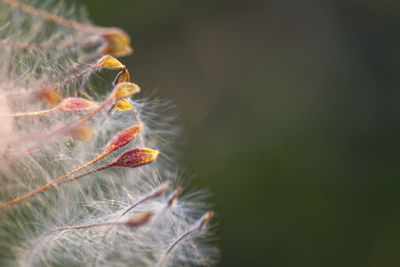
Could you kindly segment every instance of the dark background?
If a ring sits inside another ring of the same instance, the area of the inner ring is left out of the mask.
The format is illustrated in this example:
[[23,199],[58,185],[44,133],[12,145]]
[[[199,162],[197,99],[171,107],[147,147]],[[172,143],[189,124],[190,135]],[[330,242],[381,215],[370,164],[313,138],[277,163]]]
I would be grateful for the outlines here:
[[139,85],[148,93],[158,89],[156,95],[174,100],[183,119],[184,135],[182,140],[184,155],[181,162],[188,172],[196,174],[192,186],[210,189],[218,217],[218,244],[222,251],[220,266],[400,266],[400,168],[399,161],[400,115],[400,60],[400,0],[285,1],[243,1],[131,0],[127,1],[85,0],[92,21],[98,25],[122,27],[131,35],[135,54],[123,60]]

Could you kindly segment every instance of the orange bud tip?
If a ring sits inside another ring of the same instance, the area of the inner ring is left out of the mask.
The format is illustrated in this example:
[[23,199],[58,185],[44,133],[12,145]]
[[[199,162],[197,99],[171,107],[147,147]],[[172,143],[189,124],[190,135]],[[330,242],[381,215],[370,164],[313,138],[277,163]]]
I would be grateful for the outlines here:
[[147,211],[139,214],[135,215],[125,222],[125,225],[132,227],[138,227],[143,225],[149,222],[153,215],[154,215],[153,211]]
[[93,135],[92,129],[88,126],[84,125],[80,125],[76,127],[75,127],[69,131],[69,133],[71,136],[83,141],[87,141],[91,139]]
[[62,99],[59,93],[54,89],[44,89],[46,90],[41,90],[36,93],[39,99],[48,104],[53,106],[59,103],[61,100]]
[[98,67],[102,67],[110,69],[120,69],[125,68],[125,65],[124,65],[118,60],[112,56],[108,55],[105,55],[98,61],[97,65]]
[[203,215],[199,221],[198,229],[202,229],[209,221],[214,215],[214,212],[213,211],[209,211],[207,212]]
[[142,125],[136,125],[124,130],[113,137],[107,146],[106,150],[105,150],[107,154],[108,154],[126,145],[130,142],[138,135],[142,128]]
[[125,67],[123,70],[118,73],[112,84],[114,85],[112,86],[115,86],[120,83],[125,82],[130,82],[130,75],[127,69]]
[[130,168],[134,168],[138,167],[154,162],[158,155],[159,155],[159,151],[151,149],[145,148],[138,148],[129,151],[120,156],[115,162],[110,165],[111,166],[125,167]]
[[75,97],[70,97],[72,98],[67,98],[62,101],[59,105],[59,108],[64,111],[68,112],[77,111],[75,112],[89,110],[96,107],[97,105],[94,103],[86,99]]
[[157,197],[159,196],[166,191],[171,187],[172,183],[171,181],[167,181],[165,182],[164,182],[157,187],[154,191],[153,195],[155,196],[153,197]]
[[167,204],[169,207],[173,206],[176,202],[179,196],[183,190],[182,187],[178,187],[172,194],[169,198]]
[[140,87],[137,85],[133,83],[128,82],[125,82],[117,84],[114,90],[114,96],[118,98],[123,98],[128,97],[132,95],[140,92]]

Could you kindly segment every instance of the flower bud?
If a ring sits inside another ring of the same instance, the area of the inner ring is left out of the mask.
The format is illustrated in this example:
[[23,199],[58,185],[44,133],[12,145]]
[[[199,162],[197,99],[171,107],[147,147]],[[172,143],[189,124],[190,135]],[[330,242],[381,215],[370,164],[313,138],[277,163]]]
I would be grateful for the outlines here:
[[140,88],[138,85],[128,82],[122,82],[124,83],[119,83],[116,87],[114,92],[114,96],[118,98],[123,98],[128,97],[139,92],[140,92]]
[[200,219],[198,223],[197,229],[199,229],[199,230],[203,228],[207,223],[214,215],[214,212],[213,211],[209,211],[205,213]]
[[112,86],[115,86],[120,83],[125,82],[130,82],[130,75],[127,69],[125,67],[123,70],[118,73],[112,84],[114,85]]
[[127,99],[123,98],[122,99],[118,99],[115,104],[115,108],[121,111],[132,110],[134,109],[130,102]]
[[59,93],[53,88],[51,89],[39,90],[39,91],[35,93],[38,98],[44,102],[52,106],[57,104],[61,101],[61,97]]
[[111,139],[111,140],[107,146],[105,152],[108,154],[126,145],[134,139],[139,133],[142,128],[142,125],[135,125],[119,133]]
[[119,29],[115,29],[107,33],[105,33],[101,35],[105,40],[107,44],[103,50],[102,52],[108,54],[110,54],[116,57],[122,57],[130,54],[134,51],[130,45],[131,41],[129,36],[123,31]]
[[145,148],[137,148],[127,152],[122,155],[113,163],[109,166],[117,166],[121,167],[134,168],[142,166],[151,163],[156,159],[159,154],[159,151],[151,149]]
[[74,97],[64,99],[59,105],[59,108],[64,111],[68,112],[69,111],[82,111],[91,109],[97,106],[96,104],[86,99],[82,98]]
[[138,227],[143,225],[149,222],[153,215],[154,215],[153,211],[146,211],[139,214],[135,215],[125,222],[125,225],[132,227]]
[[102,57],[97,64],[98,67],[102,67],[110,69],[118,69],[125,68],[125,65],[124,65],[118,60],[112,56],[108,55],[106,55]]
[[70,130],[69,133],[71,136],[83,141],[87,141],[91,139],[93,135],[92,129],[89,126],[85,125],[78,125]]

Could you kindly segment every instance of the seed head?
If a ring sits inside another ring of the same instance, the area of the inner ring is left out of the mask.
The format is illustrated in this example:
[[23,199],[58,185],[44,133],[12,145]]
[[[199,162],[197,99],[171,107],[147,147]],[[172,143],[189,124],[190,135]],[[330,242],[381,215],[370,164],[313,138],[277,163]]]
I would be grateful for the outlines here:
[[[163,101],[130,98],[142,90],[131,78],[126,65],[117,58],[132,53],[130,37],[123,30],[92,25],[67,3],[63,8],[63,1],[0,0],[0,58],[2,62],[0,73],[0,117],[3,129],[0,133],[0,155],[3,159],[0,168],[0,266],[79,266],[83,263],[88,266],[195,266],[213,265],[217,252],[206,242],[211,233],[203,231],[214,212],[204,213],[203,197],[196,194],[189,194],[178,199],[183,192],[174,171],[173,160],[156,160],[160,152],[146,147],[153,147],[170,156],[170,140],[177,138],[176,122]],[[102,83],[91,83],[103,69],[119,72],[113,81],[103,77]],[[114,167],[139,168],[128,174]],[[117,154],[128,145],[133,147]],[[105,94],[111,86],[113,92]],[[112,113],[114,109],[125,111]],[[204,214],[200,219],[196,214]]]

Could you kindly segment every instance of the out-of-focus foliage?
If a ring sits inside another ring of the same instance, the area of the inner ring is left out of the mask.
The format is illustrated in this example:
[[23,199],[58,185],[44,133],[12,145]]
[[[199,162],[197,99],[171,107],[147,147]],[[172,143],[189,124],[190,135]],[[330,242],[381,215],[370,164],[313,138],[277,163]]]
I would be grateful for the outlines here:
[[186,1],[182,0],[132,1],[86,0],[92,19],[98,24],[120,26],[131,34],[136,52],[126,60],[135,79],[146,89],[159,89],[158,94],[175,100],[185,122],[188,135],[183,161],[196,176],[194,183],[200,187],[208,186],[213,193],[220,224],[219,231],[222,256],[221,266],[398,266],[400,259],[400,157],[400,74],[399,1],[281,1]]

